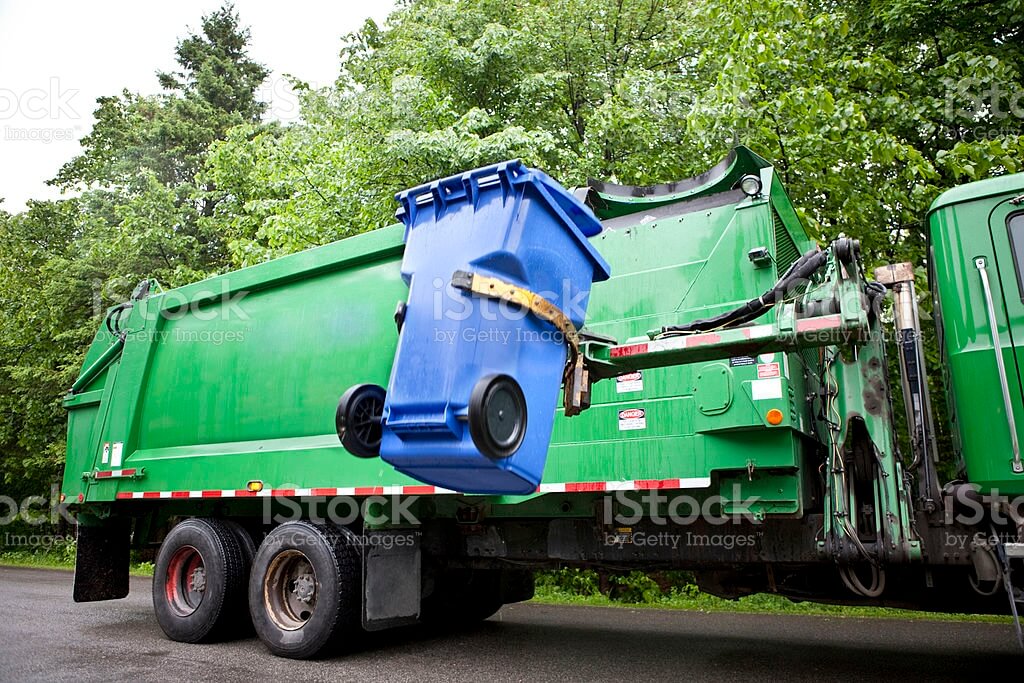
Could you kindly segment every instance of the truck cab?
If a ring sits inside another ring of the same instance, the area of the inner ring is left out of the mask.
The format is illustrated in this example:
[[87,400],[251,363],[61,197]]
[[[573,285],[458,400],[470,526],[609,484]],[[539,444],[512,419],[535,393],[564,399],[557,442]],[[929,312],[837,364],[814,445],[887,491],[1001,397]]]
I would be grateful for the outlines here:
[[944,192],[932,204],[927,220],[930,242],[929,274],[950,420],[949,425],[957,459],[967,480],[985,491],[1013,495],[1024,495],[1024,469],[1021,465],[1020,448],[1024,424],[1024,270],[1024,174],[1014,174],[963,185]]

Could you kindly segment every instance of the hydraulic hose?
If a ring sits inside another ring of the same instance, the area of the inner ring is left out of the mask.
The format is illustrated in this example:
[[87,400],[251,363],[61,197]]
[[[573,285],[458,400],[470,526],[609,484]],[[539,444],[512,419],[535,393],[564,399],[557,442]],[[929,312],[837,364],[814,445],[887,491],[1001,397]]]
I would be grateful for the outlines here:
[[804,254],[792,264],[771,289],[760,296],[731,311],[710,318],[700,319],[681,325],[664,326],[661,333],[695,333],[724,328],[742,324],[758,318],[779,302],[792,287],[800,281],[806,280],[828,262],[827,252],[815,249]]

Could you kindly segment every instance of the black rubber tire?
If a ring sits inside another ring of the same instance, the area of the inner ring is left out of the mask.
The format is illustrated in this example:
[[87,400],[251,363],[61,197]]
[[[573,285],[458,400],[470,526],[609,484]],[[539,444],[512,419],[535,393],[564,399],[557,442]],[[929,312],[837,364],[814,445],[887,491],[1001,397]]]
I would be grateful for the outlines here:
[[[257,635],[271,653],[278,656],[295,659],[305,659],[333,654],[356,646],[362,642],[362,580],[361,551],[353,534],[346,529],[302,521],[284,523],[269,533],[258,550],[253,565],[248,595],[250,612]],[[293,630],[282,628],[270,614],[263,582],[276,557],[291,550],[300,550],[314,571],[317,594],[315,607],[305,623]]]
[[257,549],[257,545],[253,537],[247,529],[239,522],[232,520],[222,520],[222,522],[234,535],[239,543],[246,569],[246,580],[248,580],[248,574],[251,568]]
[[375,384],[359,384],[351,387],[341,396],[336,411],[336,431],[343,446],[352,454],[361,458],[373,458],[379,456],[382,431],[380,420],[386,396],[385,389]]
[[512,456],[522,444],[527,431],[527,405],[522,389],[516,381],[507,375],[493,374],[484,377],[478,381],[472,390],[468,408],[468,420],[471,438],[479,451],[491,459],[502,459]]
[[[248,618],[246,602],[248,569],[238,538],[222,519],[194,518],[180,522],[169,533],[162,544],[156,560],[153,579],[153,601],[157,621],[164,633],[172,640],[189,643],[210,642],[236,636]],[[168,570],[171,560],[179,551],[190,546],[201,556],[205,574],[205,586],[200,604],[190,614],[182,615],[173,607],[168,596]]]
[[257,544],[249,530],[240,523],[233,520],[221,520],[227,529],[233,534],[238,542],[242,555],[244,571],[245,593],[245,604],[244,615],[240,615],[236,623],[236,637],[249,637],[255,633],[248,607],[248,583],[252,565],[257,551]]

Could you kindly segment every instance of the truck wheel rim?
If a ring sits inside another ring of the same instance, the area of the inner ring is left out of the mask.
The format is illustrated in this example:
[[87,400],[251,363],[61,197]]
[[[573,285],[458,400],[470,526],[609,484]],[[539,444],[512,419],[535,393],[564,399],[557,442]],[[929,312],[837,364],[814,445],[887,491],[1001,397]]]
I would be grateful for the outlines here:
[[264,603],[268,614],[276,625],[283,630],[294,631],[303,627],[312,617],[316,607],[318,583],[311,562],[301,551],[290,549],[280,553],[272,560],[264,577],[263,586]]
[[195,612],[202,602],[206,588],[206,572],[204,560],[198,550],[192,546],[183,546],[176,550],[169,561],[165,579],[165,593],[167,601],[173,611],[179,616],[186,617]]

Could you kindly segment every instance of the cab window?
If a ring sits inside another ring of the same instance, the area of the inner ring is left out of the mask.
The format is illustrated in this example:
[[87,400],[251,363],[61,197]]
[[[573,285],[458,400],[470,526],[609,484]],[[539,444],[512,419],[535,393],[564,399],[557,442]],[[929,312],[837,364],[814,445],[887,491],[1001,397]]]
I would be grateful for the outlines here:
[[1024,212],[1010,215],[1007,220],[1008,229],[1011,249],[1013,253],[1016,274],[1019,290],[1022,300],[1024,300]]

